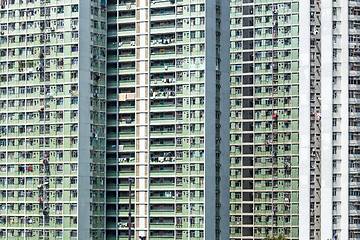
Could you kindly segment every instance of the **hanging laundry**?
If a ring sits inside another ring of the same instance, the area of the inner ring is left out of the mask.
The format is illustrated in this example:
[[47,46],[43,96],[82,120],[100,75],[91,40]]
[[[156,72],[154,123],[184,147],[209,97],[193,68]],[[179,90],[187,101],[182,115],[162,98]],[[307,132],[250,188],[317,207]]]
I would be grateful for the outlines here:
[[317,113],[317,116],[318,122],[321,122],[321,113]]

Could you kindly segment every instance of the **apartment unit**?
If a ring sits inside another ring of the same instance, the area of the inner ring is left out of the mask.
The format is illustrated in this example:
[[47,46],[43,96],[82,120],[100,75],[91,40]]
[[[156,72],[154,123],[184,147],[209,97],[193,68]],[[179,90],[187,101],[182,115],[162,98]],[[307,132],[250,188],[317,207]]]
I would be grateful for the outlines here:
[[128,239],[129,223],[129,196],[131,200],[131,234],[134,239],[229,239],[228,217],[229,211],[228,172],[229,80],[229,2],[208,0],[156,0],[152,1],[136,0],[109,0],[107,8],[108,13],[107,56],[107,97],[106,210],[106,230],[108,239]]
[[106,124],[105,79],[106,7],[102,1],[56,0],[12,0],[1,1],[0,16],[0,153],[0,239],[77,239],[104,238],[105,222],[105,128]]

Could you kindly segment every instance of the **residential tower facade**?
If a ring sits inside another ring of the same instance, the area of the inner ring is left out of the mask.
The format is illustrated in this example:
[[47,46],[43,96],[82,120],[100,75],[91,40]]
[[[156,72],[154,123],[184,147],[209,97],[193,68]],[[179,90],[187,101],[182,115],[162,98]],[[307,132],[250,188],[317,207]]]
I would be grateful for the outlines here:
[[0,124],[1,128],[0,149],[1,168],[0,184],[1,198],[0,203],[1,215],[0,236],[4,239],[76,239],[105,238],[105,129],[106,123],[105,80],[106,6],[99,1],[60,0],[56,1],[44,0],[30,1],[1,1],[0,26],[1,30],[0,43],[1,58],[0,83]]
[[231,174],[231,239],[262,239],[267,236],[277,236],[282,234],[288,239],[359,239],[358,198],[358,135],[357,131],[358,65],[358,1],[260,1],[244,0],[231,2]]
[[230,134],[231,138],[230,144],[231,148],[231,211],[231,239],[263,239],[267,236],[277,236],[282,233],[287,239],[299,239],[299,46],[299,1],[234,1],[231,4],[231,126]]
[[229,60],[228,24],[229,6],[227,1],[190,0],[176,1],[110,0],[108,4],[107,73],[107,184],[107,206],[106,227],[108,239],[127,239],[129,226],[128,214],[129,196],[131,200],[131,234],[136,239],[228,239],[228,207],[229,203],[228,180],[228,158],[229,72]]

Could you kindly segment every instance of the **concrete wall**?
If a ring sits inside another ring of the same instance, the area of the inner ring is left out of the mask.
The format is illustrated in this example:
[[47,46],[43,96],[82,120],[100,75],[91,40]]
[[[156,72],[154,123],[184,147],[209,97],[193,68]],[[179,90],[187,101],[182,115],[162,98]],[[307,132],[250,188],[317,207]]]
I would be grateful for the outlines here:
[[91,110],[90,101],[90,84],[91,80],[90,71],[90,24],[91,26],[90,6],[89,2],[83,1],[79,1],[79,90],[79,124],[78,139],[79,151],[78,158],[79,156],[78,169],[78,235],[80,239],[90,239],[90,215],[91,217],[90,208],[90,188],[91,190],[90,181],[90,161],[91,163],[90,154],[90,108]]

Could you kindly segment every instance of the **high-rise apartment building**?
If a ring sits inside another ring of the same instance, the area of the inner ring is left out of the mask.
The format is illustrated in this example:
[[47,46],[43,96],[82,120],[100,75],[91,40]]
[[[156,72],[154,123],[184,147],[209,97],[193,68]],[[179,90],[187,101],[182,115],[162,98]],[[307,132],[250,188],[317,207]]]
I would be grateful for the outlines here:
[[[0,239],[105,239],[105,229],[107,239],[128,239],[128,209],[130,196],[132,213],[130,226],[132,239],[228,239],[229,201],[228,180],[229,84],[229,48],[228,35],[230,6],[224,1],[199,0],[195,1],[95,0],[90,1],[70,0],[1,0],[0,19],[0,199]],[[133,188],[129,194],[129,180]]]
[[288,239],[360,239],[359,196],[359,84],[359,1],[279,0],[2,0],[0,11],[0,239],[129,239],[129,230],[132,239],[208,239],[258,240],[282,234]]
[[[358,1],[310,1],[310,3],[300,3],[300,150],[300,239],[356,239],[360,237],[359,230],[359,221],[358,154],[358,137],[357,102],[358,95],[357,91],[359,82],[357,74],[359,57],[358,51],[359,37],[356,28],[358,24],[359,5]],[[310,19],[301,15],[310,12]]]
[[231,4],[231,140],[231,239],[263,239],[267,236],[276,236],[281,233],[288,239],[299,239],[299,1],[237,1],[233,0]]
[[228,239],[228,206],[229,202],[227,187],[228,163],[229,87],[229,44],[227,40],[229,25],[229,4],[224,1],[194,0],[171,1],[157,0],[153,1],[112,0],[108,2],[107,75],[107,174],[106,185],[107,217],[107,238],[112,239],[125,239],[128,233],[129,178],[133,181],[131,193],[133,234],[136,239],[219,239]]
[[78,239],[103,238],[105,229],[105,138],[106,114],[105,110],[106,30],[106,6],[100,1],[56,0],[11,0],[1,1],[0,16],[0,132],[0,238],[5,239]]
[[262,239],[267,236],[277,236],[282,234],[288,239],[356,239],[360,238],[359,225],[359,166],[358,105],[359,36],[358,31],[359,1],[320,1],[232,0],[231,5],[231,174],[231,227],[231,239]]

